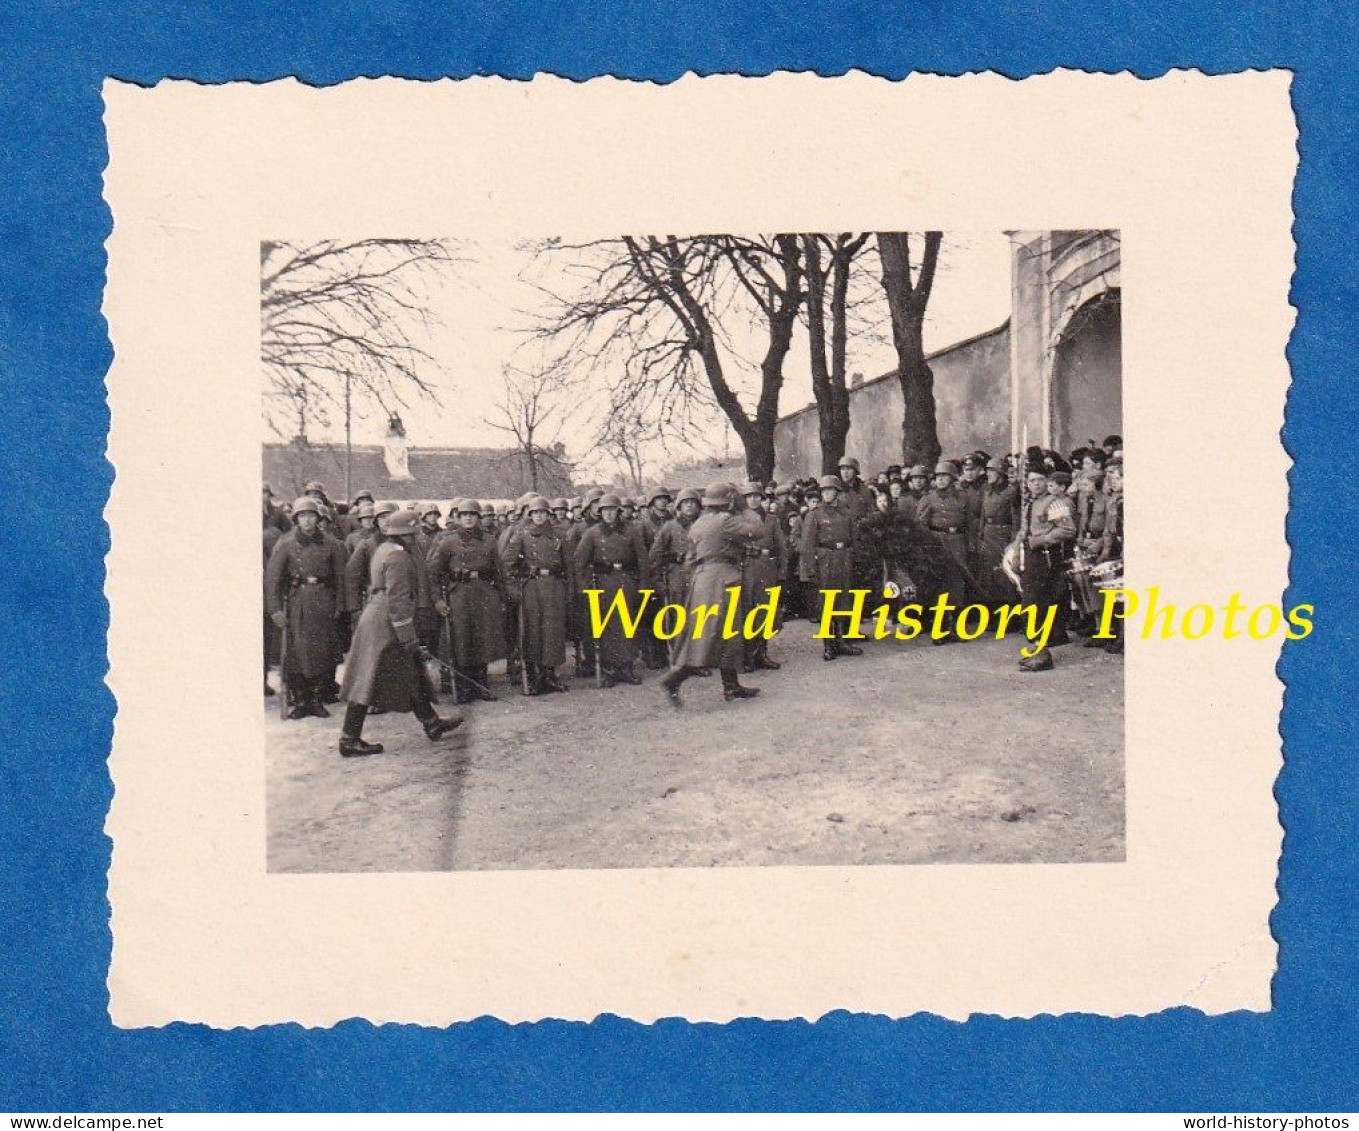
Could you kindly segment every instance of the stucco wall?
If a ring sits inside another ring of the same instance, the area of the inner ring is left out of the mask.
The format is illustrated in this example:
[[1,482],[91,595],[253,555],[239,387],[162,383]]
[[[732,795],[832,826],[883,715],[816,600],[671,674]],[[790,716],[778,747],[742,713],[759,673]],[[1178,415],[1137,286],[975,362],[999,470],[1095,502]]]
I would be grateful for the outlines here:
[[[1010,414],[1010,338],[1008,324],[931,356],[928,361],[933,371],[939,436],[945,455],[955,457],[979,447],[996,454],[1009,450]],[[894,372],[867,382],[851,393],[851,427],[847,441],[847,454],[858,457],[867,476],[901,460],[902,397]],[[817,412],[813,406],[781,419],[776,429],[776,477],[781,480],[820,473],[820,447]]]

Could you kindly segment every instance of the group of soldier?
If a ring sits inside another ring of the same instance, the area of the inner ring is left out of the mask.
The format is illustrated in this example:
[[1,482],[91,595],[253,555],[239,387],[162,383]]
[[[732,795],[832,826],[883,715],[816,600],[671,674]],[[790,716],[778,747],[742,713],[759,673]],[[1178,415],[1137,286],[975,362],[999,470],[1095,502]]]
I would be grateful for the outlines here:
[[[638,608],[645,590],[662,603],[694,608],[718,603],[735,587],[748,610],[778,590],[780,615],[818,618],[823,593],[866,587],[883,603],[949,594],[955,607],[968,603],[1056,606],[1056,623],[1044,647],[1020,659],[1021,670],[1051,669],[1053,648],[1070,642],[1072,631],[1090,628],[1091,607],[1073,604],[1067,585],[1075,567],[1122,559],[1122,440],[1114,436],[1064,456],[1036,448],[997,459],[980,450],[933,466],[891,467],[865,482],[856,458],[842,457],[836,474],[784,484],[714,483],[705,490],[656,487],[639,497],[599,488],[570,499],[528,494],[500,507],[465,497],[449,504],[380,502],[363,490],[346,506],[335,507],[318,481],[285,508],[264,489],[265,695],[271,659],[279,662],[286,717],[327,716],[326,704],[347,702],[340,752],[349,757],[381,750],[361,738],[364,718],[386,710],[413,711],[431,738],[441,738],[462,720],[436,714],[430,665],[457,704],[496,699],[488,667],[505,659],[508,682],[528,697],[567,691],[562,673],[570,653],[576,675],[604,688],[640,682],[639,667],[667,671],[660,685],[674,707],[688,678],[719,672],[725,700],[751,698],[759,689],[741,684],[739,674],[778,668],[765,637],[727,639],[718,632],[661,639],[649,617],[631,634],[619,615],[594,625],[587,592],[597,593],[597,609]],[[861,654],[853,626],[841,622],[822,643],[825,661]],[[934,643],[958,639],[950,620]],[[1121,651],[1119,639],[1085,643]]]

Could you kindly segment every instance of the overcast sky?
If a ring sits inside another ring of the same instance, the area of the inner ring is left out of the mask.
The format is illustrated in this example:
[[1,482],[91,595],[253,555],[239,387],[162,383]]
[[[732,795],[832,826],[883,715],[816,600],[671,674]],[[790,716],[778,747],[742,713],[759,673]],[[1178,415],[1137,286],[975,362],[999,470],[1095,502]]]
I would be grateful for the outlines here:
[[[494,416],[501,391],[501,366],[522,354],[524,314],[542,304],[538,290],[524,278],[529,256],[511,246],[468,244],[463,252],[468,262],[433,284],[427,299],[436,322],[425,345],[440,363],[427,374],[439,393],[442,404],[416,403],[402,414],[412,446],[500,446],[507,439],[484,421]],[[998,326],[1009,314],[1010,263],[1008,238],[999,233],[946,233],[925,331],[925,349],[932,351]],[[805,335],[799,332],[786,365],[780,412],[793,412],[812,401]],[[861,337],[850,341],[848,369],[871,378],[894,368],[895,358],[889,342]],[[740,450],[719,415],[701,430],[708,455]],[[560,435],[572,455],[578,457],[589,449],[593,425],[584,419],[570,423]],[[386,429],[386,419],[374,410],[354,425],[355,443],[380,443]],[[328,429],[308,428],[313,441],[343,439],[342,421]]]

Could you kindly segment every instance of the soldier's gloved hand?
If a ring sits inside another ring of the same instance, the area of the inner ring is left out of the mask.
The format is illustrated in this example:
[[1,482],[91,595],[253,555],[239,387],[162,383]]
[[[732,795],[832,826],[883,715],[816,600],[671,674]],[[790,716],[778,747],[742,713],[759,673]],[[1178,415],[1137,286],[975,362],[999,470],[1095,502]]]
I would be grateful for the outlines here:
[[280,610],[272,614],[271,619],[276,626],[281,629],[286,627],[286,615],[284,611]]
[[441,599],[435,601],[435,611],[442,617],[447,617],[450,612],[450,607],[446,602]]

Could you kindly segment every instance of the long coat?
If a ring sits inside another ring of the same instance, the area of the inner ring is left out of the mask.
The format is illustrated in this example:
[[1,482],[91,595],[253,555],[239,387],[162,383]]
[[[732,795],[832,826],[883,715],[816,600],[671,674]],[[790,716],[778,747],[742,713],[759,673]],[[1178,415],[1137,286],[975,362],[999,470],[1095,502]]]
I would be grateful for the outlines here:
[[931,532],[944,553],[942,560],[945,573],[942,584],[953,602],[960,605],[968,600],[969,551],[974,543],[977,509],[970,495],[955,486],[941,490],[936,488],[925,495],[918,504],[917,517],[920,524]]
[[724,610],[729,600],[728,590],[742,585],[741,563],[747,551],[763,534],[763,523],[751,512],[704,511],[693,523],[688,532],[689,549],[688,559],[692,573],[686,603],[689,613],[686,631],[676,638],[672,666],[713,667],[728,670],[740,668],[745,642],[740,632],[730,639],[724,639],[722,617],[708,618],[700,636],[695,636],[699,626],[695,611],[700,606],[715,605]]
[[801,580],[815,583],[821,590],[830,589],[846,590],[853,587],[855,578],[853,549],[854,531],[851,515],[837,501],[833,504],[823,504],[810,511],[803,522],[799,564]]
[[985,599],[998,603],[1010,601],[1016,596],[1015,589],[1002,568],[1002,558],[1018,527],[1020,506],[1018,487],[1012,483],[998,488],[987,485],[980,494],[980,508],[978,534],[978,579],[986,588]]
[[417,586],[415,562],[410,553],[395,541],[384,541],[374,549],[371,559],[367,601],[354,632],[339,696],[348,702],[391,710],[411,710],[415,703],[429,698],[428,689],[421,686],[426,677],[417,655],[406,646],[416,641],[415,619]]
[[266,607],[271,616],[286,605],[288,616],[284,680],[297,677],[309,680],[333,678],[338,649],[336,616],[345,609],[344,583],[345,565],[343,550],[337,540],[318,532],[306,538],[296,529],[277,541],[266,570],[265,587]]
[[[277,657],[278,630],[270,618],[267,591],[267,583],[264,583],[264,616],[263,620],[264,642],[264,665],[266,670]],[[273,551],[282,535],[278,527],[274,524],[270,515],[265,514],[262,528],[263,538],[262,579],[267,577],[268,564]]]
[[531,523],[515,532],[505,545],[501,558],[502,572],[518,588],[522,586],[522,599],[519,603],[523,629],[523,660],[527,663],[554,668],[565,661],[568,556],[561,534],[551,523],[536,527]]
[[748,547],[742,567],[742,609],[747,610],[757,603],[767,601],[771,587],[779,585],[787,570],[787,546],[780,521],[772,515],[748,512],[760,525],[760,532]]
[[478,530],[466,531],[459,528],[438,539],[430,550],[427,568],[428,582],[440,599],[446,600],[450,611],[440,645],[443,657],[459,669],[482,667],[506,655],[500,566],[496,548],[496,535]]
[[[632,611],[639,606],[638,588],[649,578],[649,565],[641,533],[634,523],[617,523],[609,527],[601,522],[585,530],[576,548],[573,563],[577,583],[582,589],[598,589],[601,618],[610,606],[618,592],[622,592],[627,606]],[[637,658],[638,642],[625,634],[620,617],[611,618],[597,642],[600,663],[607,668],[629,668]],[[588,636],[593,632],[586,605],[584,634]],[[647,606],[647,612],[652,616],[656,607],[654,601]]]
[[693,523],[677,518],[673,518],[660,527],[650,548],[649,558],[651,574],[661,585],[661,595],[666,603],[681,604],[686,600],[690,571],[686,561],[688,550],[688,532]]

